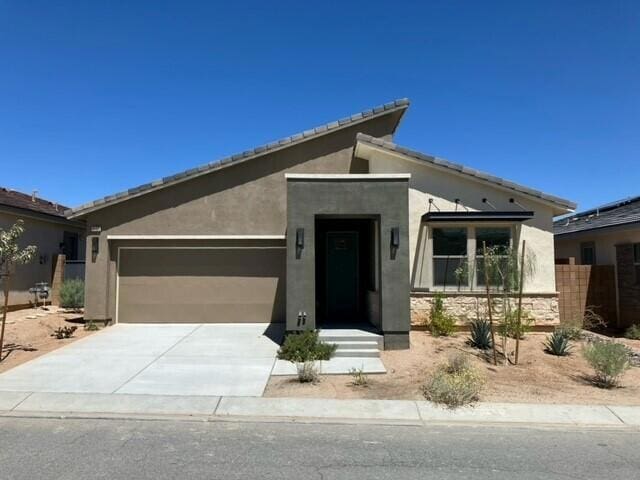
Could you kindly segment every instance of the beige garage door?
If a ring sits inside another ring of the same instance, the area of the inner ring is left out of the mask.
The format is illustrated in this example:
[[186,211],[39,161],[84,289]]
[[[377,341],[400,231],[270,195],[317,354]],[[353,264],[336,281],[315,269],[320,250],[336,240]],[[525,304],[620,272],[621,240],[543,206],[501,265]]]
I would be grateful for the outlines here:
[[285,249],[267,249],[249,248],[233,249],[122,249],[120,253],[118,288],[118,322],[125,323],[238,323],[284,321],[285,303],[285,276],[286,264]]

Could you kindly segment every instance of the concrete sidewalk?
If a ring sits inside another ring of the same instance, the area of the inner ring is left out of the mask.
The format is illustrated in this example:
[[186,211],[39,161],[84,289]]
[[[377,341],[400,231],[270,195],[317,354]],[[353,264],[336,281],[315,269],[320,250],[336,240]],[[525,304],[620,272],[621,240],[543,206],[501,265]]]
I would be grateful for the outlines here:
[[640,427],[640,406],[517,404],[480,403],[473,406],[450,410],[425,401],[379,400],[356,400],[238,397],[143,395],[125,394],[50,393],[0,392],[0,416],[63,416],[136,418],[143,417],[187,417],[208,420],[272,420],[276,419],[311,422],[316,421],[346,423],[391,423],[425,425],[440,423],[557,425],[580,426]]

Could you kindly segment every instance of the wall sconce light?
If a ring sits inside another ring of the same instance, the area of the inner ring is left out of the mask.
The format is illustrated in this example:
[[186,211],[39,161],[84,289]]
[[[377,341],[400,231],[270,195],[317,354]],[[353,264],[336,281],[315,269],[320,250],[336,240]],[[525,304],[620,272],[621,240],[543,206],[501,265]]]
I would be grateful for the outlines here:
[[300,249],[304,248],[304,228],[297,228],[296,231],[296,247]]
[[99,252],[99,237],[95,236],[91,238],[91,246],[92,260],[95,262],[97,256]]
[[399,227],[393,227],[391,230],[391,245],[394,249],[399,247]]

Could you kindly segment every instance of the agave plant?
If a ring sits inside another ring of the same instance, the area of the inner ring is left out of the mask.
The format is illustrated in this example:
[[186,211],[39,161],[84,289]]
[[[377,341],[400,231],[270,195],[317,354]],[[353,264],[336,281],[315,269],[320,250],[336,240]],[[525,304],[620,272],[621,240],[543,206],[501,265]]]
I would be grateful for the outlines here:
[[545,344],[545,350],[549,353],[553,355],[560,356],[564,356],[569,355],[572,348],[569,338],[566,333],[562,330],[557,330],[547,337]]
[[470,335],[469,344],[474,347],[482,350],[486,350],[492,347],[491,336],[491,327],[489,321],[482,319],[478,319],[470,323]]

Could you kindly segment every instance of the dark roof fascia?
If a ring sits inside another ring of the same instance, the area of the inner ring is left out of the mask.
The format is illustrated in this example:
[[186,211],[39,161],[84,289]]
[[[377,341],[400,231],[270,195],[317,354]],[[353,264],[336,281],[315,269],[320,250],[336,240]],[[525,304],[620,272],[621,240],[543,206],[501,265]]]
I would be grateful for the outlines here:
[[458,173],[476,180],[480,180],[508,190],[527,195],[541,201],[549,203],[564,210],[573,210],[577,207],[575,203],[565,199],[539,191],[481,171],[437,157],[429,155],[365,134],[359,133],[357,137],[357,141],[395,153],[423,162],[434,167]]
[[198,167],[194,168],[121,192],[88,203],[68,210],[64,212],[67,218],[76,218],[87,213],[148,193],[198,177],[226,167],[250,160],[336,132],[395,112],[401,112],[400,117],[393,130],[395,133],[402,116],[409,105],[409,99],[403,98],[352,115],[275,141]]
[[467,222],[471,221],[482,222],[496,222],[500,221],[519,222],[525,221],[534,217],[534,211],[463,211],[461,212],[431,212],[427,213],[422,216],[423,221],[444,222]]
[[0,211],[19,217],[29,218],[41,221],[63,225],[84,230],[86,227],[85,222],[81,220],[72,220],[62,216],[44,213],[4,204],[0,204]]

